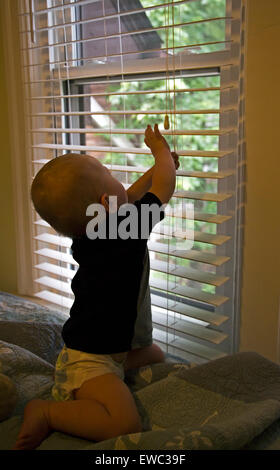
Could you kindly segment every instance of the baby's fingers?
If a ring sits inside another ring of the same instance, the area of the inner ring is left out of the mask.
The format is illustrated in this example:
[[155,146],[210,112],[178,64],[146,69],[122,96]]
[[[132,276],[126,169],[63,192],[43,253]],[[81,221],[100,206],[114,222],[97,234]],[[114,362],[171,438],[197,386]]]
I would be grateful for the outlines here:
[[147,127],[145,131],[145,135],[144,142],[150,149],[154,137],[154,133],[150,125],[147,125]]
[[158,128],[158,126],[157,122],[154,126],[154,132],[157,137],[161,137],[161,134]]
[[180,165],[179,158],[178,154],[175,152],[171,152],[171,154],[173,158],[176,169],[178,169]]
[[148,125],[145,131],[145,137],[147,138],[151,137],[150,138],[154,135],[154,133],[150,125]]

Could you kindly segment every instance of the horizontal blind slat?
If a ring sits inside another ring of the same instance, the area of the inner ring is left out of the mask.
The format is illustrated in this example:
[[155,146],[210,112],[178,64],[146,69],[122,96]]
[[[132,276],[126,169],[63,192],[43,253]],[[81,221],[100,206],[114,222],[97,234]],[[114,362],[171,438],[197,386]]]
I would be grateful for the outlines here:
[[[136,95],[159,94],[166,94],[166,87],[165,89],[153,90],[152,89],[146,90],[138,90],[122,92],[121,91],[109,92],[97,92],[74,94],[69,95],[69,94],[58,95],[32,96],[28,97],[29,100],[49,100],[71,98],[99,97],[116,96]],[[234,85],[229,85],[225,87],[217,86],[213,87],[187,88],[175,88],[175,94],[180,93],[206,92],[213,91],[227,91],[235,88]],[[42,64],[30,64],[29,67],[33,67]],[[171,94],[174,95],[174,87],[170,91]]]
[[45,262],[43,263],[39,263],[34,266],[38,270],[57,275],[58,276],[63,277],[63,278],[72,280],[76,272],[75,270],[70,269],[58,266],[58,265],[53,264]]
[[[186,211],[187,212],[175,210],[167,207],[165,210],[165,214],[170,217],[175,217],[187,219],[194,220],[216,224],[221,224],[231,219],[233,216],[210,213],[205,213],[194,211],[194,217]],[[43,226],[50,227],[50,225],[46,222],[40,219],[33,223]],[[225,241],[231,238],[227,238]]]
[[58,294],[56,294],[52,292],[44,290],[36,293],[34,295],[39,298],[55,304],[60,306],[61,307],[65,308],[70,309],[74,301],[70,299]]
[[[176,170],[176,175],[178,176],[193,177],[197,178],[218,179],[223,179],[233,175],[235,173],[232,171],[222,171],[218,172],[200,171],[202,172],[196,171]],[[118,165],[105,164],[103,165],[112,172],[145,173],[149,168],[145,167]],[[33,160],[33,163],[41,164],[43,165],[49,162],[51,159],[42,159],[40,160]]]
[[35,279],[35,282],[41,285],[60,291],[60,292],[73,295],[73,293],[71,289],[71,286],[66,282],[46,276],[42,276],[42,277]]
[[[127,148],[123,147],[95,146],[70,145],[54,144],[46,144],[42,143],[40,144],[33,145],[33,148],[44,149],[58,150],[81,151],[92,151],[104,153],[123,153],[137,155],[152,155],[151,151],[145,148],[139,148],[135,147]],[[176,151],[179,156],[200,157],[209,157],[220,158],[230,154],[232,151],[214,151],[184,150],[177,149]],[[42,162],[46,162],[43,158]]]
[[[92,3],[98,2],[101,0],[77,0],[74,5],[72,1],[63,4],[51,6],[52,7],[37,9],[35,6],[33,14],[37,16],[38,15],[44,14],[56,11],[57,10],[63,10],[75,6],[80,6]],[[28,12],[24,9],[22,13],[19,14],[19,16],[25,16],[30,14],[28,10]]]
[[211,223],[218,224],[224,223],[232,218],[233,217],[229,215],[210,213],[206,213],[200,212],[195,210],[194,213],[194,217],[192,217],[193,214],[189,214],[188,211],[182,211],[180,210],[167,207],[165,210],[165,214],[168,216],[172,217],[176,217],[194,220]]
[[[145,135],[145,129],[121,129],[113,127],[111,128],[86,128],[82,129],[76,128],[53,128],[35,128],[29,131],[32,133],[45,133],[58,134],[62,133],[71,134],[118,134],[122,135],[130,134]],[[195,130],[179,129],[172,129],[168,130],[162,129],[160,131],[162,135],[183,135],[204,135],[206,136],[211,135],[218,136],[223,135],[234,132],[236,129],[232,128],[220,130],[218,129],[214,130],[208,129]]]
[[179,301],[171,300],[167,298],[151,293],[151,301],[152,305],[162,308],[166,310],[171,310],[182,315],[196,319],[207,323],[215,326],[219,326],[228,320],[228,316],[223,315],[204,309],[192,306]]
[[45,248],[34,251],[36,254],[49,258],[54,259],[61,262],[71,264],[75,266],[79,265],[78,264],[73,258],[70,254],[64,253],[56,250]]
[[[205,243],[220,246],[227,242],[231,237],[226,235],[212,234],[204,232],[193,231],[192,235],[193,237],[193,241]],[[179,241],[185,239],[190,241],[190,236],[189,232],[185,232],[185,233],[177,231],[171,228],[165,226],[164,228],[162,224],[157,224],[153,229],[152,233],[159,234],[174,238],[174,239]]]
[[216,286],[221,286],[230,279],[226,276],[219,276],[215,274],[196,269],[194,269],[184,266],[179,266],[169,263],[153,259],[150,262],[151,270],[157,271],[159,272],[178,277],[182,277],[182,278]]
[[68,238],[58,235],[48,234],[50,233],[43,233],[34,237],[36,240],[47,243],[53,244],[57,246],[61,246],[63,247],[70,248],[72,244],[72,240]]
[[207,304],[213,305],[218,308],[230,299],[228,297],[215,294],[211,294],[207,292],[196,289],[190,287],[178,285],[172,282],[167,282],[167,280],[161,280],[157,279],[152,276],[150,279],[150,286],[154,288],[162,290],[166,292],[167,290],[173,294],[177,294],[185,297],[203,302]]
[[174,339],[174,335],[170,333],[166,333],[154,327],[153,332],[154,338],[158,341],[165,344],[168,343],[168,345],[172,347],[176,347],[177,349],[192,353],[193,354],[208,360],[212,360],[220,358],[225,356],[226,354],[213,348],[207,347],[198,343],[185,339],[183,339],[177,336],[176,335]]
[[154,309],[152,309],[152,316],[153,326],[163,328],[163,331],[167,331],[173,334],[184,334],[198,338],[213,344],[219,344],[223,342],[227,337],[227,335],[218,331],[207,328],[193,323],[186,320],[173,320],[172,316],[161,313]]
[[187,259],[199,262],[216,266],[220,266],[231,259],[227,256],[218,256],[214,254],[203,251],[193,250],[185,250],[173,248],[171,244],[165,243],[160,243],[148,241],[148,246],[149,250],[156,253],[162,253],[167,255],[185,259]]
[[187,191],[183,190],[181,191],[175,191],[172,197],[181,198],[185,198],[199,200],[218,202],[221,202],[233,196],[231,195],[233,194],[225,193],[205,193],[193,191]]
[[[234,174],[233,171],[228,170],[228,171],[213,172],[207,171],[195,171],[177,170],[176,173],[177,176],[195,177],[200,178],[217,179],[221,179],[225,178]],[[110,171],[117,172],[131,172],[144,173],[149,169],[145,167],[132,166],[122,165],[118,165],[104,164]]]
[[37,225],[46,227],[50,228],[51,227],[46,221],[42,219],[39,219],[35,221],[34,224]]
[[[91,111],[66,111],[62,112],[58,111],[50,112],[43,112],[31,113],[31,116],[35,117],[62,116],[79,116],[102,115],[136,115],[140,114],[145,115],[161,115],[165,116],[167,114],[172,115],[179,114],[177,115],[200,114],[221,114],[223,110],[219,109],[202,109],[186,110],[178,109],[176,110],[172,109],[164,110],[154,109],[148,110],[113,110],[105,111],[107,110]],[[234,109],[230,108],[223,111],[231,111]]]

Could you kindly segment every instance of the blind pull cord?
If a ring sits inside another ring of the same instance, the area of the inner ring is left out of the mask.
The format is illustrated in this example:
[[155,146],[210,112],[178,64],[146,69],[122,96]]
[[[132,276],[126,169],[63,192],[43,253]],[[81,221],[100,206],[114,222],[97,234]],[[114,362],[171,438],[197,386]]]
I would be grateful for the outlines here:
[[31,40],[32,44],[36,44],[35,31],[34,19],[34,15],[33,13],[34,9],[33,0],[29,0],[29,12],[30,28]]

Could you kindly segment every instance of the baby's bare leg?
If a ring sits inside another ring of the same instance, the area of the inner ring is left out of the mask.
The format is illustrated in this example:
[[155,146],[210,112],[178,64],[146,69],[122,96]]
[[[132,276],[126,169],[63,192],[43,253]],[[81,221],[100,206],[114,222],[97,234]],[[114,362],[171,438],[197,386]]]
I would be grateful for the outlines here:
[[139,348],[129,351],[127,357],[126,361],[124,365],[124,371],[134,368],[138,368],[150,364],[157,363],[165,361],[165,356],[163,352],[160,347],[153,343],[152,345],[147,347]]
[[[115,374],[109,373],[86,381],[75,393],[75,399],[71,404],[71,414],[66,418],[68,402],[58,402],[50,407],[50,420],[54,429],[91,440],[98,441],[115,437],[119,435],[137,432],[141,432],[141,422],[134,399],[127,385]],[[61,403],[61,407],[57,406]]]
[[141,432],[141,422],[133,396],[127,386],[117,375],[109,373],[86,381],[75,393],[75,400],[58,402],[52,401],[35,400],[29,403],[37,402],[33,407],[33,414],[29,414],[27,405],[23,425],[14,449],[34,449],[44,440],[51,431],[57,431],[94,441],[99,441],[130,433]]

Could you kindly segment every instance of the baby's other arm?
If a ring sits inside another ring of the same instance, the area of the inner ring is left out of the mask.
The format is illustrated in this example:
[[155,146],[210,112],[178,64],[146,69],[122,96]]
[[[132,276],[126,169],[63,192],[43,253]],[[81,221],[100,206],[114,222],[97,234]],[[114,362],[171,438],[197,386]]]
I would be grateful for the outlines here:
[[146,172],[135,182],[129,187],[127,191],[128,201],[129,203],[133,203],[137,200],[141,199],[150,188],[152,183],[152,178],[154,169],[154,165]]
[[[129,203],[133,203],[137,200],[141,199],[150,189],[152,185],[152,180],[155,166],[152,166],[148,171],[143,174],[140,178],[129,187],[127,191],[128,201]],[[171,152],[171,155],[173,159],[176,171],[180,166],[178,154],[175,152]]]
[[151,150],[155,158],[155,163],[153,171],[152,182],[150,192],[154,193],[161,201],[164,204],[168,202],[172,196],[175,188],[176,176],[176,170],[178,163],[177,155],[174,157],[171,152],[168,144],[160,132],[156,123],[153,130],[151,126],[147,126],[145,133],[145,143]]

